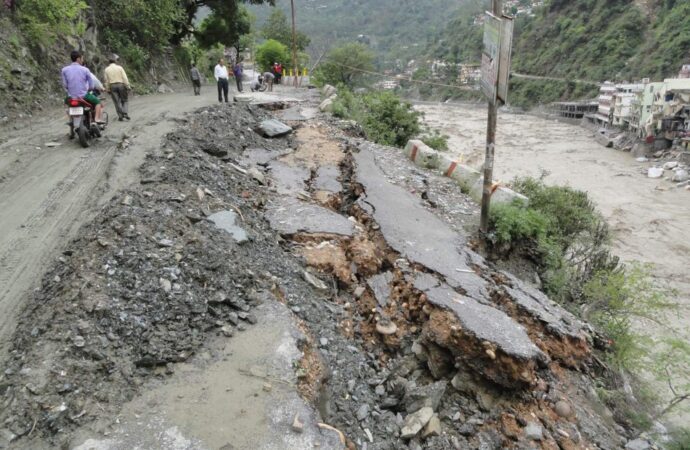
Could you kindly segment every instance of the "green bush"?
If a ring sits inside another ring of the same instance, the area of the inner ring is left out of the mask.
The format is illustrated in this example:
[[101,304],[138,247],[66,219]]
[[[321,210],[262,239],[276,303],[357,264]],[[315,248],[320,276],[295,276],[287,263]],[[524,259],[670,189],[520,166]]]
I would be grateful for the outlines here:
[[430,147],[438,151],[446,151],[449,149],[448,145],[448,141],[449,137],[447,135],[443,135],[438,132],[438,130],[432,130],[420,138],[424,143]]
[[419,120],[420,113],[415,111],[410,103],[401,101],[395,94],[387,91],[365,94],[363,98],[367,112],[361,124],[370,139],[381,144],[400,147],[404,147],[410,139],[418,135],[422,129]]
[[82,31],[84,27],[81,14],[88,6],[84,0],[22,0],[18,5],[18,15],[20,22],[30,41],[46,45],[51,43],[59,36],[74,34],[78,31]]
[[[491,212],[494,229],[494,241],[500,253],[519,252],[536,264],[545,292],[560,303],[583,303],[582,287],[597,271],[614,269],[618,263],[617,258],[611,256],[609,249],[610,232],[605,222],[586,193],[568,187],[558,186],[549,186],[534,178],[520,178],[513,181],[513,189],[529,198],[529,206],[525,209],[495,207]],[[506,230],[520,231],[519,223],[524,221],[528,229],[538,223],[540,227],[540,234],[506,233]],[[540,217],[545,220],[535,222],[535,217]]]
[[258,47],[256,53],[256,62],[259,68],[263,71],[269,71],[274,63],[275,62],[281,62],[287,68],[287,62],[291,60],[290,54],[287,47],[278,41],[269,39]]
[[549,218],[540,212],[530,208],[526,208],[522,202],[517,201],[511,204],[500,204],[494,205],[491,209],[490,224],[495,235],[495,243],[499,245],[516,245],[519,243],[528,244],[537,244],[546,238],[549,227]]

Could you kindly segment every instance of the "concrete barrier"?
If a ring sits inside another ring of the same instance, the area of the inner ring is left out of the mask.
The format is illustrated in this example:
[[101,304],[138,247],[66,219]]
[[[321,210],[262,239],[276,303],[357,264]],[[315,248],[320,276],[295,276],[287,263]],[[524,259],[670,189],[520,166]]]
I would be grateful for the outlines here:
[[327,84],[325,85],[324,85],[321,91],[324,97],[328,98],[337,93],[337,90],[334,86]]
[[438,169],[440,157],[438,152],[432,149],[421,141],[419,140],[409,140],[404,150],[406,155],[417,165],[429,169]]
[[481,173],[477,170],[469,166],[461,164],[460,162],[452,159],[445,155],[441,155],[438,168],[443,174],[445,176],[456,180],[464,191],[469,191],[475,182],[481,177]]
[[[530,200],[525,196],[516,192],[509,188],[496,183],[495,182],[492,186],[491,204],[509,204],[516,200],[521,201],[526,207]],[[483,184],[484,180],[482,175],[472,186],[469,193],[470,197],[478,203],[481,203],[483,192]]]
[[[479,171],[471,167],[461,164],[457,161],[432,149],[420,140],[409,140],[404,150],[406,156],[412,160],[418,166],[429,169],[434,169],[442,175],[454,179],[464,191],[469,192],[470,197],[480,204],[482,198],[483,184],[483,176]],[[506,187],[495,184],[493,187],[492,202],[496,204],[512,203],[516,199],[521,200],[526,205],[530,202],[528,198]]]
[[337,97],[337,95],[335,95],[331,97],[324,100],[319,106],[319,110],[323,112],[331,112],[333,108],[333,105],[334,101]]

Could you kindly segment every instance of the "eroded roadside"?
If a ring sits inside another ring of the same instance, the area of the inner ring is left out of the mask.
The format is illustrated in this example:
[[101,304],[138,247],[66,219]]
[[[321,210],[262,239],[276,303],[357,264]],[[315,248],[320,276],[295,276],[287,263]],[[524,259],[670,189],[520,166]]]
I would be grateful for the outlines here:
[[[629,439],[596,397],[587,328],[540,293],[506,273],[498,271],[469,248],[457,218],[471,215],[472,207],[451,186],[420,172],[403,175],[405,162],[386,149],[346,136],[325,118],[311,118],[312,110],[276,112],[296,128],[292,135],[271,139],[259,137],[254,128],[268,114],[253,106],[239,105],[229,108],[208,108],[187,119],[144,164],[140,183],[114,196],[96,221],[85,227],[44,281],[20,323],[7,369],[0,381],[2,436],[18,448],[64,447],[127,448],[140,433],[147,433],[151,448],[363,448],[371,449],[540,448],[619,448]],[[254,440],[236,434],[243,428]]]

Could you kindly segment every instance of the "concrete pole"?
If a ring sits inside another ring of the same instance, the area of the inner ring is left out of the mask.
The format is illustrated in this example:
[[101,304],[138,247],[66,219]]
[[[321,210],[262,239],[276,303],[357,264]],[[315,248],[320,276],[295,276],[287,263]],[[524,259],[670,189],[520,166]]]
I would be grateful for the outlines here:
[[293,80],[293,86],[296,87],[298,86],[298,75],[297,52],[296,25],[295,12],[295,7],[294,0],[291,0],[292,27],[292,62],[294,75]]
[[[481,207],[480,232],[485,236],[489,230],[489,216],[492,185],[495,148],[495,142],[497,119],[498,99],[488,102],[488,118],[486,142],[486,146],[483,181],[483,186]],[[502,14],[502,9],[501,0],[492,0],[492,13],[499,18]]]

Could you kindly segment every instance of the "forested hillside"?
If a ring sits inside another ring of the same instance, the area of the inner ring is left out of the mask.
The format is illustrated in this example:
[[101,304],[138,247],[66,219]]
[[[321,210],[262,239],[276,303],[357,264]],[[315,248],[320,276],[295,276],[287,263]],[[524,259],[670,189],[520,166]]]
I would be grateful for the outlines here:
[[[690,62],[690,0],[547,0],[545,6],[534,8],[534,16],[521,16],[516,19],[512,70],[525,74],[561,78],[565,81],[553,81],[514,79],[511,84],[511,103],[526,106],[553,101],[596,96],[596,86],[573,82],[572,80],[589,80],[595,82],[607,80],[624,81],[645,78],[658,79],[675,76],[683,63]],[[431,40],[427,48],[427,56],[453,63],[479,63],[481,56],[482,26],[475,24],[474,17],[487,7],[487,2],[480,2],[457,11],[446,27]]]
[[660,79],[676,74],[683,63],[690,59],[690,2],[686,0],[652,0],[648,1],[622,0],[550,0],[534,19],[525,22],[514,49],[514,70],[539,75],[588,79],[597,81],[608,79],[629,80],[646,77]]
[[[317,52],[340,41],[352,41],[357,39],[359,35],[364,35],[383,61],[391,62],[398,58],[413,58],[423,53],[429,38],[438,34],[445,28],[449,19],[468,4],[477,0],[426,0],[422,2],[415,0],[295,0],[298,27],[312,37],[312,41]],[[257,17],[257,25],[261,27],[269,13],[266,8],[254,8],[253,12]],[[277,0],[277,6],[289,12],[291,3],[287,0]]]

